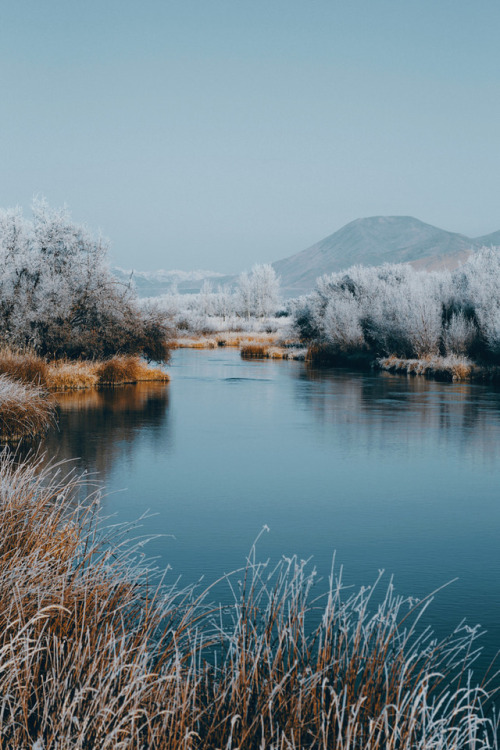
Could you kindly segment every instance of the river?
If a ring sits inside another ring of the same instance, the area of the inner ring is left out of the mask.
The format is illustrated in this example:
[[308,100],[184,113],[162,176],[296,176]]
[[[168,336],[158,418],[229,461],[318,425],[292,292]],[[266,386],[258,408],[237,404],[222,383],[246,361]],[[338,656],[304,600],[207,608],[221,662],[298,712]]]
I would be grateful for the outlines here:
[[257,555],[262,559],[293,555],[309,559],[321,576],[328,576],[334,552],[337,567],[344,566],[344,581],[355,586],[371,584],[383,568],[387,582],[392,575],[398,592],[423,597],[447,582],[458,579],[438,593],[430,611],[437,632],[449,632],[462,618],[485,627],[483,664],[490,660],[500,646],[500,390],[490,385],[441,383],[389,374],[313,369],[298,361],[243,361],[235,349],[175,350],[169,368],[172,379],[170,385],[151,384],[61,395],[59,429],[50,433],[43,444],[49,455],[75,459],[77,467],[104,482],[103,513],[115,522],[132,521],[146,514],[139,533],[153,537],[146,548],[160,567],[171,566],[170,580],[210,582],[243,564],[252,543],[264,526],[270,528],[259,539]]

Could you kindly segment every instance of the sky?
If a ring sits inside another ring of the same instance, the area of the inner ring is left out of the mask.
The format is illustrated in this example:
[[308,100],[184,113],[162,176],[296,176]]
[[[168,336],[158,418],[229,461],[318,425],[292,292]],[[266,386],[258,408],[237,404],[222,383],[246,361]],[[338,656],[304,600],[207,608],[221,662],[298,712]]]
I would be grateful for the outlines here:
[[27,215],[34,195],[44,195],[55,208],[67,203],[75,220],[109,237],[113,262],[140,270],[202,268],[234,274],[257,263],[272,262],[308,247],[356,218],[378,215],[410,215],[448,230],[476,236],[499,230],[500,152],[500,3],[496,0],[163,0],[84,0],[4,0],[0,5],[0,207],[22,206]]

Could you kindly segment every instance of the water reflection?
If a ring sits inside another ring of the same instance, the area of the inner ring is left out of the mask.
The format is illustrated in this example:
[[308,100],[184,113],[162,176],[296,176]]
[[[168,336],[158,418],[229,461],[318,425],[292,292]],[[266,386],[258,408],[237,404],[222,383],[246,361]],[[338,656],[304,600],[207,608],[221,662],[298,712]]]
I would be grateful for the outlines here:
[[164,445],[170,442],[169,413],[169,386],[161,383],[141,383],[98,390],[83,390],[57,394],[58,414],[58,429],[46,434],[40,449],[56,460],[76,459],[77,470],[96,473],[100,480],[105,481],[117,459],[131,457],[135,443],[143,434],[147,435],[153,446],[160,433]]
[[398,441],[408,447],[426,444],[431,440],[438,446],[473,454],[481,461],[494,461],[500,453],[500,443],[495,438],[500,429],[500,390],[489,385],[462,383],[438,383],[421,378],[381,373],[363,374],[346,370],[320,369],[304,367],[296,382],[296,397],[325,429],[339,430],[343,425],[349,427],[342,433],[345,440],[364,445],[368,452],[384,451],[392,447],[396,431]]

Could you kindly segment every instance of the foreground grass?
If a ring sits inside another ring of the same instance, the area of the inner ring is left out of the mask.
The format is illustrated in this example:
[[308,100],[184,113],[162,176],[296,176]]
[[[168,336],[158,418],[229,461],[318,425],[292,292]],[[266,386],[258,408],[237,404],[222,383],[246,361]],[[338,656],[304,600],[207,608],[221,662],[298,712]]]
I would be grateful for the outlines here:
[[295,559],[284,560],[273,569],[250,557],[245,568],[229,580],[233,601],[223,608],[207,605],[209,592],[184,591],[154,583],[154,574],[147,571],[138,546],[124,542],[126,528],[99,532],[96,520],[97,495],[78,506],[75,499],[80,489],[77,478],[63,478],[60,467],[44,468],[34,462],[16,466],[5,452],[0,462],[0,748],[86,749],[122,748],[170,750],[202,748],[293,750],[372,750],[427,748],[482,750],[496,747],[494,720],[486,716],[487,688],[475,688],[467,670],[476,650],[477,629],[462,627],[441,642],[419,626],[419,617],[427,605],[395,596],[391,585],[380,604],[372,606],[373,587],[346,595],[340,580],[332,576],[326,598],[319,600],[314,597],[314,572]]

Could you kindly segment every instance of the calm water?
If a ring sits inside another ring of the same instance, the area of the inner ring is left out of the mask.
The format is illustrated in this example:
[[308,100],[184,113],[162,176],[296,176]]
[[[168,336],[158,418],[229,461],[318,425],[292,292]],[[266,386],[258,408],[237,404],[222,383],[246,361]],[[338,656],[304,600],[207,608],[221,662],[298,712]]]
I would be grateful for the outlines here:
[[156,384],[61,396],[60,430],[47,436],[46,449],[63,457],[78,458],[79,468],[98,472],[109,493],[104,500],[104,512],[122,520],[135,520],[147,510],[155,515],[142,521],[142,532],[160,536],[150,541],[149,552],[187,583],[203,577],[207,582],[242,565],[252,542],[265,524],[270,528],[257,545],[261,559],[295,553],[311,560],[321,574],[328,575],[334,550],[347,582],[359,585],[372,583],[380,568],[393,575],[398,592],[421,597],[454,578],[460,579],[438,594],[430,612],[437,631],[449,630],[465,616],[470,624],[480,622],[488,632],[484,642],[488,661],[500,646],[500,391],[489,386],[445,384],[384,374],[313,370],[298,362],[242,362],[237,351],[220,349],[212,351],[176,350],[169,368],[173,380],[167,387]]

